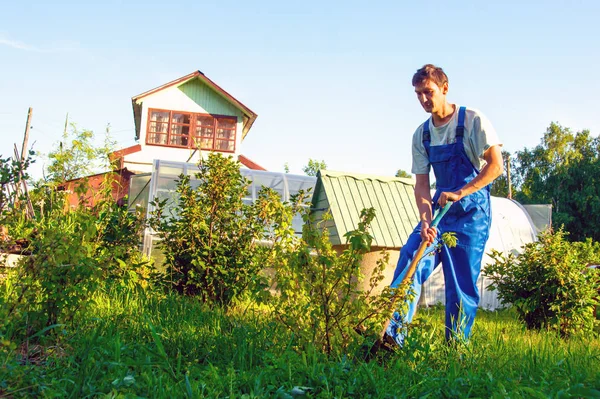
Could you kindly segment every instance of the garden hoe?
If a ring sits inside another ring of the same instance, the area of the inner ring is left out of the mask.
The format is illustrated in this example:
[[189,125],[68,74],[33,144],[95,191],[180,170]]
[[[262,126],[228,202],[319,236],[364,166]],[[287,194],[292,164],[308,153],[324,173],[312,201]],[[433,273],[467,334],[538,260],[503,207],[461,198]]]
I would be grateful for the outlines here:
[[[398,297],[406,295],[401,288],[406,287],[413,277],[419,263],[423,257],[424,254],[427,247],[427,242],[423,240],[414,255],[407,272],[391,298],[390,309],[393,313]],[[380,348],[390,350],[397,344],[385,333],[390,323],[392,315],[390,315],[387,319],[377,341],[373,345],[370,351],[371,355],[375,354]],[[436,228],[442,218],[450,208],[453,202],[448,201],[443,209],[438,209],[435,214],[431,226],[432,228]]]

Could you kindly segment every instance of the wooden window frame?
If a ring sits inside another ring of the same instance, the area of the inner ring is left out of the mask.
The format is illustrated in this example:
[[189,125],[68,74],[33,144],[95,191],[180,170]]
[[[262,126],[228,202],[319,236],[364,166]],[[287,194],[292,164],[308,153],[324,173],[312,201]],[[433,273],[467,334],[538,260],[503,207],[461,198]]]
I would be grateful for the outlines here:
[[[196,149],[196,141],[200,144],[200,150],[214,151],[228,153],[235,153],[236,149],[237,127],[237,116],[197,113],[182,111],[153,108],[149,108],[146,126],[146,136],[145,141],[146,145],[183,149]],[[152,112],[165,112],[169,114],[168,122],[156,122],[154,123],[167,124],[167,133],[162,133],[150,132],[151,121]],[[170,144],[173,137],[186,137],[186,135],[172,133],[172,126],[189,126],[188,141],[186,145],[180,145]],[[189,124],[173,122],[173,114],[184,114],[190,116]],[[154,143],[149,141],[150,134],[166,135],[166,144]],[[198,127],[206,127],[212,129],[212,135],[208,136],[201,136],[196,134]],[[217,130],[233,132],[233,138],[217,138]],[[206,118],[212,118],[212,125],[197,125],[197,120],[199,117]],[[225,150],[217,147],[217,143],[222,143],[225,142],[229,143],[228,146],[233,143],[233,150]],[[233,124],[233,128],[223,127],[219,127],[219,120],[230,120]],[[202,138],[207,139],[212,138],[212,144],[210,148],[206,147],[202,147]]]

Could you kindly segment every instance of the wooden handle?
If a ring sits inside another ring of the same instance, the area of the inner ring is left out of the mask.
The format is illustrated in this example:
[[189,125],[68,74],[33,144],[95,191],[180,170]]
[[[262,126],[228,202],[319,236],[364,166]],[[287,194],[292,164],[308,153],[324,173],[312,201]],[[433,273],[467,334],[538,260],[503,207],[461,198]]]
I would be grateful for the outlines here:
[[[427,247],[427,242],[423,240],[415,253],[406,273],[400,284],[396,287],[397,289],[404,286],[407,282],[411,280],[419,263],[423,256]],[[453,203],[452,201],[448,201],[445,206],[437,211],[432,222],[431,227],[436,228],[442,218],[447,212]],[[391,321],[389,317],[384,324],[384,327],[379,338],[383,338]],[[398,296],[397,290],[391,298],[390,310],[393,310]]]
[[[422,241],[412,260],[410,264],[407,272],[400,284],[396,287],[397,289],[404,286],[407,281],[411,280],[421,259],[427,247],[427,241]],[[393,310],[398,296],[396,291],[391,299],[390,306],[390,311]],[[391,318],[388,318],[384,324],[383,330],[380,335],[382,339],[391,321]]]

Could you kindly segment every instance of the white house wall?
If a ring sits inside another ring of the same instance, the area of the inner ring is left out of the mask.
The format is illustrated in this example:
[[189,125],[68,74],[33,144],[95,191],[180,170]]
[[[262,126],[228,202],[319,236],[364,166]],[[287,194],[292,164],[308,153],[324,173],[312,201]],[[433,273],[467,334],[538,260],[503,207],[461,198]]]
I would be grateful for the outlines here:
[[[154,159],[158,159],[182,162],[198,163],[201,155],[205,158],[209,151],[197,151],[190,160],[193,150],[184,148],[175,148],[163,146],[146,145],[147,126],[149,109],[157,109],[208,114],[215,114],[233,116],[237,117],[235,152],[231,153],[227,152],[222,154],[233,156],[236,160],[240,153],[243,127],[242,118],[242,113],[225,100],[222,96],[199,81],[195,80],[182,85],[168,88],[149,95],[140,99],[141,105],[140,138],[141,151],[125,156],[124,166],[133,171],[142,172],[152,172],[152,163]],[[199,93],[196,97],[206,100],[206,104],[213,109],[206,109],[195,101],[184,90],[189,93]],[[207,97],[207,93],[212,94],[212,98]]]

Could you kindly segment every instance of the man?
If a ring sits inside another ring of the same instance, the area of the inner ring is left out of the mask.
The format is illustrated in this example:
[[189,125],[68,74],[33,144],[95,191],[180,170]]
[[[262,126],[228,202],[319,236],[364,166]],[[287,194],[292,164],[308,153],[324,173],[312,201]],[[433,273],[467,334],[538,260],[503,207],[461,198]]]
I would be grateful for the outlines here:
[[[428,243],[428,252],[418,266],[411,286],[415,294],[405,315],[395,314],[386,331],[386,340],[392,339],[401,346],[404,339],[404,326],[413,319],[423,283],[441,262],[444,274],[446,295],[446,337],[448,341],[455,339],[468,340],[479,301],[479,293],[476,283],[481,270],[481,263],[491,223],[490,194],[490,185],[503,171],[501,144],[493,127],[480,111],[449,103],[446,98],[448,90],[448,78],[441,68],[428,64],[416,71],[412,81],[418,99],[424,110],[432,116],[417,128],[413,136],[412,151],[412,173],[416,175],[415,196],[421,222],[415,229],[402,249],[391,286],[395,288],[400,284],[422,239]],[[457,246],[452,248],[443,245],[438,251],[434,251],[433,243],[439,240],[443,232],[455,232],[458,240]],[[454,202],[436,229],[431,227],[433,210],[445,206],[448,201]],[[434,170],[437,190],[431,199],[429,173],[431,166]]]

